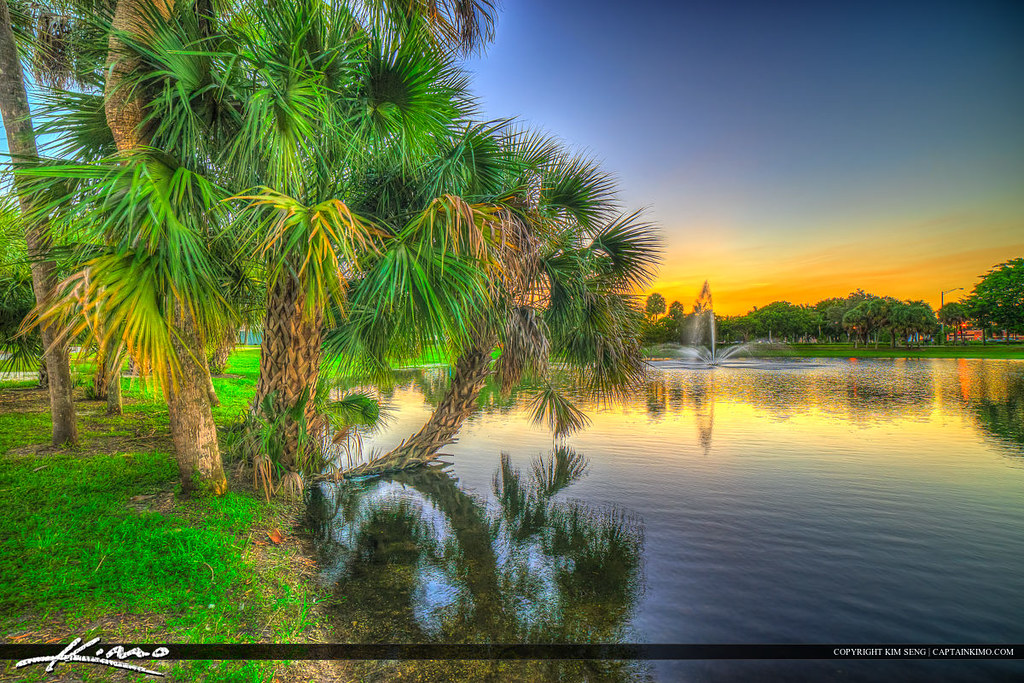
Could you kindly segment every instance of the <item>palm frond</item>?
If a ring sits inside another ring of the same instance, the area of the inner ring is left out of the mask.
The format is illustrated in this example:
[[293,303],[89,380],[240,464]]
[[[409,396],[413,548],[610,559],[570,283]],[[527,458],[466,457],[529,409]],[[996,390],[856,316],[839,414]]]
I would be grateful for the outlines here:
[[550,344],[545,326],[540,316],[531,308],[524,306],[514,306],[507,314],[500,339],[501,354],[495,365],[495,372],[502,392],[507,393],[526,375],[540,375],[546,370],[550,351]]
[[535,424],[544,424],[551,430],[556,438],[565,436],[584,428],[590,424],[589,418],[554,388],[550,384],[536,395],[532,402],[532,419]]
[[644,288],[652,281],[661,258],[661,239],[653,224],[639,221],[639,211],[610,222],[595,233],[590,245],[590,253],[601,260],[596,267],[599,273],[613,278],[626,287],[635,291]]
[[[225,318],[235,315],[220,291],[218,266],[211,258],[205,242],[211,226],[222,220],[223,191],[205,178],[177,165],[166,154],[143,148],[108,163],[85,165],[53,165],[21,171],[25,176],[83,181],[86,185],[73,187],[71,196],[57,202],[75,204],[75,213],[68,218],[84,247],[80,267],[56,287],[53,300],[40,304],[31,320],[55,326],[61,342],[84,335],[107,347],[122,342],[137,361],[152,369],[155,377],[166,387],[174,382],[181,364],[174,347],[181,338],[180,320],[187,320],[202,340],[222,326]],[[102,317],[102,326],[92,322]]]

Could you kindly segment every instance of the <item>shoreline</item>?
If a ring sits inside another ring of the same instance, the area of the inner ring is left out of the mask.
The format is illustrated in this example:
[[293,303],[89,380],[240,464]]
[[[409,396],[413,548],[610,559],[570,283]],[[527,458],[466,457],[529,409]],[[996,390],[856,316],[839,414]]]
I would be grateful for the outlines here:
[[[882,358],[904,359],[923,358],[956,359],[1001,359],[1020,360],[1024,359],[1024,344],[1013,344],[991,343],[986,345],[948,346],[896,347],[880,346],[877,350],[872,345],[854,348],[852,344],[820,344],[766,345],[761,349],[756,348],[763,345],[754,344],[755,353],[740,357],[768,359],[773,358],[855,358],[859,359]],[[647,361],[677,359],[677,357],[662,355],[666,349],[681,348],[683,345],[659,345],[643,349]]]

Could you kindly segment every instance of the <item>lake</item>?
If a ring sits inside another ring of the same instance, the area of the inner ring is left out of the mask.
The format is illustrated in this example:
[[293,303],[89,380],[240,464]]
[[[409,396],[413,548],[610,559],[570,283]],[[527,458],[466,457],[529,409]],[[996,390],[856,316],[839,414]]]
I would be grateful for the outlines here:
[[[320,576],[346,598],[338,618],[353,621],[356,636],[367,642],[928,643],[1022,643],[1024,633],[1024,362],[980,360],[864,360],[764,361],[739,367],[691,369],[670,361],[655,364],[645,390],[616,405],[585,405],[593,424],[559,443],[529,420],[528,392],[506,396],[486,387],[479,411],[448,450],[451,468],[315,490],[308,521],[319,542]],[[416,669],[425,677],[592,680],[981,680],[1024,676],[1018,661],[844,661],[593,663],[444,663]],[[391,448],[420,427],[446,385],[444,370],[424,370],[405,375],[383,398],[390,415],[385,429],[364,439],[364,450]],[[395,668],[376,664],[364,673],[369,678],[388,679]]]

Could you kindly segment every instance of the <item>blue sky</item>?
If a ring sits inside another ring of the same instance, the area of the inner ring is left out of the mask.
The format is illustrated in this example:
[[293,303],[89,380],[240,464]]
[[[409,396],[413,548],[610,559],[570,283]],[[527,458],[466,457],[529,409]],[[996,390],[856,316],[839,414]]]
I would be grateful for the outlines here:
[[619,179],[628,207],[647,207],[664,230],[669,255],[656,288],[689,304],[705,278],[712,280],[717,304],[737,313],[778,298],[805,303],[861,287],[881,294],[938,301],[938,288],[968,287],[990,266],[1024,252],[1024,3],[994,2],[927,3],[693,2],[607,2],[507,0],[502,7],[496,40],[484,56],[467,62],[487,117],[517,116],[595,154]]

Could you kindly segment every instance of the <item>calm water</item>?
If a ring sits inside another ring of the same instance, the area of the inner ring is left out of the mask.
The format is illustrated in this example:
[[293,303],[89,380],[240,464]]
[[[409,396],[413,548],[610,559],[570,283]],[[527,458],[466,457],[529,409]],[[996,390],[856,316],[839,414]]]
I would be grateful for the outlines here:
[[[620,406],[590,406],[591,427],[558,444],[529,421],[525,397],[484,390],[483,408],[452,447],[448,474],[436,472],[319,491],[310,508],[310,524],[320,540],[322,572],[348,600],[341,614],[366,641],[450,642],[539,640],[710,643],[783,642],[806,643],[1024,643],[1024,362],[967,360],[825,361],[695,370],[659,364],[645,390]],[[715,661],[622,665],[512,665],[500,670],[457,669],[462,675],[603,680],[987,680],[1024,676],[1020,664],[1000,662],[744,662]],[[390,448],[420,427],[447,381],[439,370],[412,375],[385,398],[393,411],[387,429],[366,439],[365,448]]]

